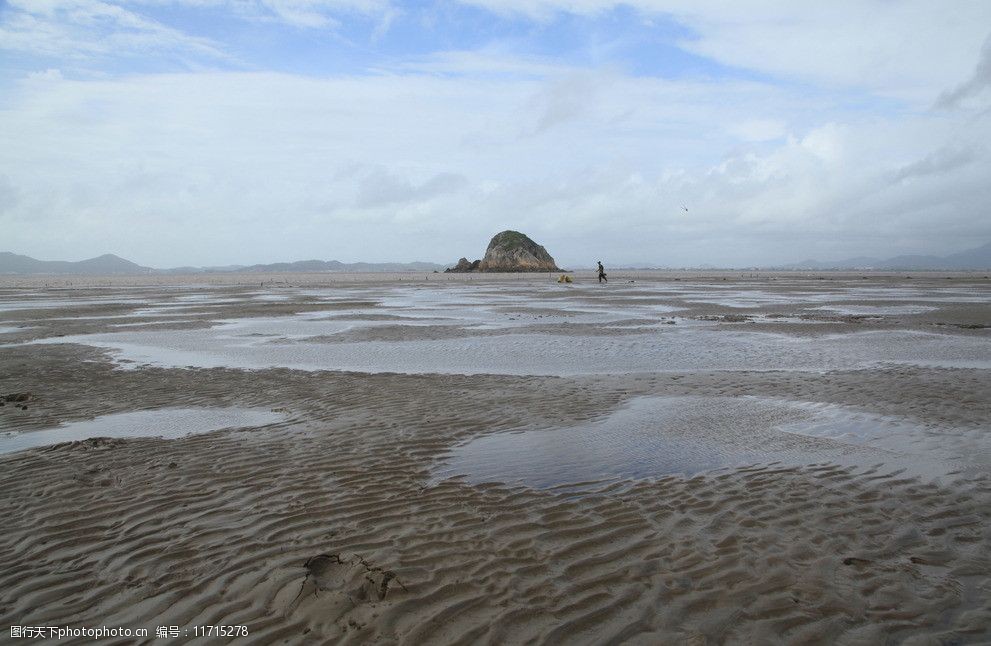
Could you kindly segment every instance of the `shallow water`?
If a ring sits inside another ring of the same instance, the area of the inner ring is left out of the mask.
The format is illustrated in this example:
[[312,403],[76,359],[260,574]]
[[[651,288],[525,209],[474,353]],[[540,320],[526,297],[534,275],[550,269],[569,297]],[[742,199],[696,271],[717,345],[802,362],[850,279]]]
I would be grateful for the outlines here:
[[[824,285],[821,289],[772,287],[768,283],[729,285],[620,284],[606,289],[592,282],[565,287],[551,283],[512,284],[387,286],[316,289],[257,289],[233,294],[216,291],[151,294],[121,320],[104,326],[103,332],[30,341],[37,343],[78,343],[111,349],[124,366],[268,368],[281,367],[305,370],[459,374],[566,375],[713,370],[769,370],[814,371],[861,369],[887,364],[976,368],[991,368],[991,344],[982,336],[941,334],[917,330],[856,331],[817,337],[759,331],[762,322],[815,324],[796,316],[811,309],[840,313],[868,313],[880,317],[938,310],[930,301],[964,302],[975,298],[989,300],[986,290],[958,287],[934,288]],[[754,323],[723,324],[676,314],[690,302],[720,303],[735,307],[775,306],[775,319],[755,310]],[[218,307],[211,327],[174,330],[127,328],[150,316],[187,317],[194,302]],[[327,305],[328,309],[289,315],[236,318],[241,304],[254,304],[267,297]],[[392,326],[384,336],[367,333],[380,326]],[[93,300],[65,298],[65,307]]]
[[924,476],[937,477],[960,468],[961,464],[948,456],[942,463],[928,454],[924,459],[903,448],[926,435],[923,427],[910,421],[870,414],[842,407],[756,397],[638,397],[604,418],[574,427],[499,433],[480,437],[455,447],[436,464],[434,481],[461,475],[474,483],[495,481],[541,488],[620,479],[648,479],[674,474],[689,475],[721,468],[772,462],[795,465],[829,462],[866,466],[883,462],[890,468],[902,468]]
[[257,427],[279,422],[285,419],[284,414],[261,409],[239,408],[167,408],[110,414],[89,420],[67,423],[55,428],[35,431],[0,433],[0,453],[6,453],[65,442],[82,440],[97,437],[115,438],[156,437],[172,439],[188,435],[229,428]]
[[934,306],[920,305],[890,305],[886,306],[870,305],[832,305],[809,308],[811,310],[827,311],[845,315],[908,315],[925,313],[938,309]]
[[[306,341],[306,335],[333,334],[355,328],[356,324],[330,320],[285,320],[256,321],[204,329],[126,332],[64,337],[42,341],[46,343],[78,343],[113,349],[118,360],[135,365],[250,368],[286,367],[303,370],[460,374],[567,375],[714,370],[777,370],[820,371],[866,368],[886,363],[951,367],[991,368],[991,348],[984,337],[947,335],[913,331],[874,331],[822,336],[814,338],[741,330],[719,330],[698,326],[666,326],[637,334],[596,336],[521,333],[490,336],[469,336],[438,340],[417,340],[413,331],[409,340],[324,343]],[[271,343],[278,338],[297,342]]]

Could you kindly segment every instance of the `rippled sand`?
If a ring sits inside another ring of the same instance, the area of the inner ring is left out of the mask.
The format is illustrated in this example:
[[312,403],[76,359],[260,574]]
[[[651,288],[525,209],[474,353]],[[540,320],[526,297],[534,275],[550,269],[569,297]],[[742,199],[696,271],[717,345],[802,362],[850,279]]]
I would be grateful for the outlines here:
[[435,276],[285,277],[174,280],[173,284],[101,284],[51,289],[36,281],[0,290],[0,395],[25,394],[0,408],[0,437],[26,437],[72,422],[140,411],[243,408],[274,412],[256,425],[168,439],[149,437],[77,441],[0,456],[0,624],[155,626],[241,623],[251,630],[247,642],[440,643],[986,643],[991,637],[991,283],[982,277],[647,275],[641,272],[601,287],[582,275],[570,288],[543,276],[444,280]]

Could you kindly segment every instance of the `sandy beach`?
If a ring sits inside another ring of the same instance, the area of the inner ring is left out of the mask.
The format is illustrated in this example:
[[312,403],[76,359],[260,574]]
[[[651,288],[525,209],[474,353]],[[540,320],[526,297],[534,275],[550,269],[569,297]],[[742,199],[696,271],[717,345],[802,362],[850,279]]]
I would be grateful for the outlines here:
[[178,627],[192,641],[194,626],[247,626],[237,643],[562,644],[975,644],[991,642],[991,284],[984,274],[893,274],[610,271],[608,286],[581,272],[569,286],[547,275],[220,275],[61,279],[1,277],[0,288],[0,626],[119,626],[149,629],[149,638],[100,641],[154,643],[156,627]]

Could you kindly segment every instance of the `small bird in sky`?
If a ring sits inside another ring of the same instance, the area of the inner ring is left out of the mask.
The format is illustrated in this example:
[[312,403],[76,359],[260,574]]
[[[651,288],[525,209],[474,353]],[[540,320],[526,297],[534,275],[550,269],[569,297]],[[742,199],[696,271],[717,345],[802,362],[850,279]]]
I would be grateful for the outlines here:
[[688,212],[688,207],[683,205],[682,209],[686,212]]

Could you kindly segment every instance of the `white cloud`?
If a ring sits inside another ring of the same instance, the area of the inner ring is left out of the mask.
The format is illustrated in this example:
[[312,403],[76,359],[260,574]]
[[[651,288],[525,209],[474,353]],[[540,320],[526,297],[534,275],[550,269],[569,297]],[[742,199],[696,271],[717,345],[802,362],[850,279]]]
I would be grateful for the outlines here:
[[610,90],[610,76],[606,74],[597,74],[582,73],[567,75],[554,80],[536,93],[529,103],[530,112],[536,116],[535,123],[529,127],[525,134],[538,135],[564,123],[576,120],[596,107],[598,96]]
[[[953,251],[991,236],[985,208],[991,199],[989,154],[969,140],[991,140],[991,118],[933,115],[870,118],[809,105],[809,97],[761,84],[678,82],[613,75],[589,104],[531,138],[519,135],[544,119],[540,101],[563,82],[582,85],[582,72],[573,69],[563,76],[544,79],[439,77],[427,75],[313,79],[277,74],[173,74],[87,82],[55,79],[25,81],[0,110],[0,176],[5,177],[0,222],[9,249],[49,258],[76,258],[110,250],[151,265],[232,263],[306,258],[438,260],[480,255],[490,235],[509,226],[527,231],[569,265],[600,255],[611,264],[636,261],[678,264],[730,262],[740,264],[906,251]],[[713,124],[759,122],[771,102],[795,136],[748,145]],[[938,151],[966,149],[966,162]]]
[[339,24],[336,20],[320,10],[321,8],[318,4],[307,2],[300,2],[296,0],[266,0],[260,4],[270,11],[281,21],[297,27],[308,28],[320,28]]
[[28,74],[28,79],[36,81],[59,81],[63,80],[63,75],[59,69],[51,68],[45,69],[47,70],[36,72],[32,72]]
[[696,36],[679,41],[684,49],[734,67],[750,69],[786,78],[839,87],[863,88],[887,96],[927,104],[948,87],[964,81],[971,72],[991,29],[991,3],[981,0],[961,1],[947,4],[921,0],[841,0],[814,3],[777,0],[699,2],[695,0],[461,0],[466,4],[480,6],[499,14],[516,14],[547,21],[561,12],[594,16],[621,6],[631,7],[649,16],[669,16],[692,30]]
[[381,167],[374,167],[364,173],[350,172],[338,176],[357,181],[357,193],[352,202],[353,206],[360,209],[394,205],[424,204],[434,198],[459,191],[468,185],[468,180],[463,175],[449,172],[439,173],[421,182],[415,183],[408,178],[392,173]]
[[760,142],[778,139],[784,136],[787,132],[785,123],[779,120],[773,119],[753,119],[733,125],[727,129],[731,134],[747,142]]
[[991,35],[985,42],[980,58],[972,75],[968,80],[953,88],[945,91],[937,99],[936,106],[940,108],[954,108],[973,100],[979,100],[982,96],[986,98],[991,91]]
[[978,147],[971,145],[962,146],[958,144],[944,147],[934,151],[923,158],[906,165],[898,170],[892,181],[900,182],[912,178],[923,177],[930,175],[945,173],[958,169],[980,159],[982,151]]
[[298,28],[309,29],[335,28],[340,25],[339,18],[342,14],[355,13],[370,15],[383,15],[383,23],[378,29],[386,30],[395,12],[387,0],[255,0],[246,2],[233,0],[191,0],[199,4],[208,3],[237,10],[246,15],[254,15],[262,17],[271,17],[278,21]]
[[[695,33],[681,47],[732,66],[763,72],[774,80],[663,79],[518,53],[512,38],[475,49],[406,57],[361,76],[310,77],[290,74],[198,72],[73,80],[76,64],[133,55],[189,63],[224,59],[224,46],[153,21],[144,10],[165,0],[12,0],[0,15],[0,49],[54,57],[57,65],[6,86],[0,110],[0,228],[10,249],[48,258],[76,258],[110,251],[153,265],[234,263],[309,258],[352,260],[445,260],[480,255],[490,235],[509,226],[529,232],[568,265],[599,256],[611,264],[626,262],[742,264],[903,252],[950,252],[991,238],[986,209],[991,200],[991,152],[991,115],[986,108],[990,4],[961,2],[951,11],[929,2],[748,3],[630,0],[648,19],[672,17]],[[399,9],[387,0],[178,0],[188,5],[228,10],[247,22],[285,24],[301,31],[334,30],[356,15],[373,29],[372,41],[387,34]],[[593,17],[618,5],[605,0],[471,0],[494,11],[550,21],[562,11]]]
[[105,57],[132,56],[145,56],[152,52],[205,57],[216,60],[229,58],[218,45],[209,39],[191,36],[134,12],[121,5],[101,0],[9,0],[7,9],[0,16],[0,49],[30,54],[55,57],[69,61],[76,61]]
[[378,16],[379,22],[375,34],[384,34],[398,13],[388,0],[9,0],[4,11],[0,12],[0,49],[79,62],[86,61],[168,54],[188,68],[202,64],[200,58],[213,63],[220,61],[235,62],[224,45],[211,39],[192,35],[148,17],[147,7],[178,5],[194,8],[209,7],[227,12],[229,16],[251,21],[276,22],[305,30],[338,28],[342,17],[356,15]]
[[415,72],[428,74],[518,78],[522,77],[539,78],[551,75],[565,74],[573,70],[562,63],[545,58],[523,57],[505,49],[489,46],[478,49],[466,50],[440,51],[429,55],[411,57],[398,63],[393,69],[383,71]]

